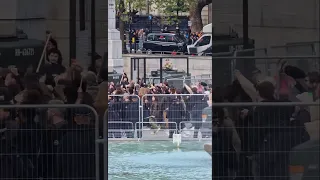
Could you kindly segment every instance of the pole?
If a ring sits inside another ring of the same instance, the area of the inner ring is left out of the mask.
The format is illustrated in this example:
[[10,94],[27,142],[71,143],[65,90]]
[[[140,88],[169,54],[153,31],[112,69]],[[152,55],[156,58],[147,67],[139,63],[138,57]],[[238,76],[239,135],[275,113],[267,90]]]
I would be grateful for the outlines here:
[[152,32],[152,17],[150,20],[150,32]]
[[144,70],[143,75],[143,80],[144,78],[143,82],[146,83],[147,72],[146,67],[146,57],[144,57],[144,63],[143,61],[144,65],[144,68],[143,66]]
[[160,65],[160,69],[159,67],[160,71],[160,83],[163,83],[163,78],[162,80],[163,77],[163,73],[162,75],[163,71],[162,65],[163,63],[163,59],[164,58],[160,57],[160,63],[159,61]]
[[69,62],[69,66],[71,66],[71,61],[72,59],[76,59],[76,14],[77,16],[76,10],[76,6],[77,0],[70,0],[69,3],[69,57],[70,55]]
[[47,46],[51,38],[51,32],[47,37],[47,39],[44,47],[40,58],[38,64],[36,71],[37,72],[39,72],[40,68],[46,53]]
[[84,31],[85,29],[85,0],[79,0],[79,19],[80,31]]
[[96,58],[95,60],[96,48],[96,26],[95,19],[96,21],[95,14],[95,0],[91,0],[91,65],[94,69],[95,65],[96,61],[95,63]]
[[249,39],[248,30],[249,26],[248,19],[248,0],[243,0],[243,43],[244,49],[247,49],[249,45]]

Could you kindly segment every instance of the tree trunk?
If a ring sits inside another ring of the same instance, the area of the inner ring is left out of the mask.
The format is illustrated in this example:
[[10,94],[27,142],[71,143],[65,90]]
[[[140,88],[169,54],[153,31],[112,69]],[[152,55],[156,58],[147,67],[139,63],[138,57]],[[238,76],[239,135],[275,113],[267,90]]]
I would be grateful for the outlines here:
[[196,2],[192,5],[191,5],[189,10],[190,18],[191,24],[192,22],[191,28],[191,32],[200,32],[202,30],[203,26],[201,14],[203,8],[207,5],[213,2],[211,1],[213,0],[195,0]]
[[191,7],[190,10],[190,20],[192,24],[191,27],[191,32],[199,32],[201,31],[203,26],[201,14],[202,9],[199,8],[197,3],[197,5],[195,7]]

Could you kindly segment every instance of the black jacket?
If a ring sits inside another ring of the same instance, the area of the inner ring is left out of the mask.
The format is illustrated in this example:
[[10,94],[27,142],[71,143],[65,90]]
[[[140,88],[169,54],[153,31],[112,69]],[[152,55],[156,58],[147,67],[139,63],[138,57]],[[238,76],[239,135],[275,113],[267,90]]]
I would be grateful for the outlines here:
[[67,132],[63,137],[57,150],[56,163],[57,161],[56,168],[56,178],[63,178],[86,179],[94,179],[95,175],[95,132],[94,127],[83,125],[77,125]]
[[[249,115],[248,119],[252,126],[248,128],[248,132],[252,135],[249,136],[252,138],[250,143],[251,145],[251,150],[257,150],[263,146],[270,150],[283,150],[283,148],[287,148],[286,141],[289,137],[290,133],[290,119],[294,111],[294,106],[259,106],[254,109]],[[271,102],[278,102],[276,101],[268,101]],[[268,102],[267,100],[262,102]],[[267,143],[267,147],[265,147]]]
[[58,151],[58,150],[62,145],[62,141],[64,136],[67,132],[69,128],[70,127],[66,124],[61,125],[63,126],[58,127],[54,127],[46,129],[43,129],[41,135],[41,141],[39,153],[37,160],[38,160],[37,163],[38,167],[37,167],[40,177],[47,178],[54,177],[55,171],[55,169],[57,165],[56,158]]

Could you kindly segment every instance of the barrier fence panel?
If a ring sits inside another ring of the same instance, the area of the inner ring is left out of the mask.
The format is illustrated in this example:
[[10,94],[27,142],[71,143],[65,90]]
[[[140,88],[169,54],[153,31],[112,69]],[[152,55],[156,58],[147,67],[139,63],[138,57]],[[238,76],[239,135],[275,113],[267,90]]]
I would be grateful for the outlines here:
[[197,121],[186,121],[180,122],[179,127],[179,132],[181,135],[182,140],[202,140],[202,139],[211,141],[210,140],[212,139],[212,121],[206,121],[206,119],[208,119],[203,117],[201,122]]
[[[235,75],[235,70],[239,70],[246,78],[255,82],[258,80],[263,80],[267,76],[271,77],[276,78],[275,81],[283,81],[286,75],[293,77],[298,83],[296,84],[297,89],[301,87],[301,83],[298,81],[304,79],[303,74],[313,71],[319,71],[319,67],[315,64],[318,63],[320,59],[320,56],[238,56],[236,57],[212,57],[214,62],[225,63],[214,67],[218,67],[213,70],[212,83],[213,81],[213,87],[222,87],[226,86],[230,84],[236,79]],[[304,69],[304,66],[299,66],[301,65],[294,63],[298,61],[300,62],[304,62],[310,67],[315,67],[311,69]],[[231,65],[233,61],[234,66],[230,67],[230,63]],[[267,67],[264,71],[262,67]],[[269,72],[263,72],[267,70]],[[305,73],[299,73],[303,71]],[[276,87],[280,89],[280,86]]]
[[[141,98],[142,104],[142,119],[143,129],[148,129],[151,131],[156,128],[155,132],[162,131],[168,132],[168,130],[171,130],[169,135],[164,134],[151,132],[152,134],[151,139],[157,139],[161,136],[172,137],[173,129],[177,129],[181,122],[187,122],[187,126],[184,125],[179,129],[179,133],[182,128],[192,129],[198,129],[199,124],[204,124],[208,121],[210,122],[212,111],[208,104],[208,95],[204,94],[149,94],[145,95]],[[193,136],[195,137],[191,139],[197,139],[197,136]],[[144,138],[144,133],[141,138]],[[205,116],[207,118],[202,118]],[[189,123],[194,122],[196,123]]]
[[153,140],[151,141],[160,140],[162,141],[167,140],[172,140],[172,135],[178,133],[178,127],[176,122],[167,122],[169,123],[163,122],[137,122],[135,128],[136,126],[136,133],[135,137],[142,140]]
[[57,179],[61,180],[72,179],[79,179],[96,180],[100,179],[100,155],[98,145],[96,141],[99,137],[99,122],[97,113],[92,107],[85,105],[52,105],[0,105],[0,123],[1,127],[0,136],[0,179]]
[[218,122],[212,136],[212,159],[213,177],[224,179],[234,178],[234,173],[238,177],[244,177],[251,179],[319,179],[319,127],[320,118],[319,114],[320,104],[316,103],[286,102],[262,102],[258,103],[213,103],[213,122]]
[[140,107],[141,101],[139,96],[135,95],[130,95],[126,96],[122,95],[109,95],[109,104],[107,109],[104,115],[104,120],[105,124],[104,133],[104,138],[111,140],[116,140],[120,138],[134,138],[134,133],[135,127],[134,127],[136,123],[141,121],[141,114]]
[[167,79],[168,84],[174,86],[174,87],[179,86],[176,88],[180,87],[178,88],[183,88],[183,85],[184,83],[188,85],[189,86],[196,86],[200,83],[206,83],[208,87],[209,86],[212,86],[212,80],[211,76],[210,78],[200,78],[202,77],[198,78],[193,77],[189,78],[191,77],[187,77],[183,78],[175,78]]
[[111,138],[133,138],[135,130],[133,122],[117,121],[108,121],[108,139]]

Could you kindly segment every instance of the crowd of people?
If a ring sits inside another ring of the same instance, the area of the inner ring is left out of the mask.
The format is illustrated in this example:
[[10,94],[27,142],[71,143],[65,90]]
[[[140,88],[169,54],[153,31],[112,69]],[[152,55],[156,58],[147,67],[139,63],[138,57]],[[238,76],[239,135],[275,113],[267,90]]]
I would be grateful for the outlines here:
[[[213,165],[213,177],[218,177],[221,179],[229,179],[230,173],[235,171],[240,179],[256,179],[253,177],[259,177],[259,179],[289,179],[289,154],[293,147],[313,139],[319,139],[319,129],[320,79],[319,72],[310,72],[306,73],[297,67],[288,64],[287,60],[282,60],[278,62],[279,74],[275,77],[266,77],[262,78],[262,74],[257,70],[251,79],[243,76],[241,72],[237,71],[234,72],[236,80],[230,86],[213,89],[213,102],[251,102],[272,103],[272,105],[264,106],[256,106],[244,105],[241,107],[212,107],[215,114],[218,130],[213,137],[212,153]],[[295,102],[315,103],[315,106],[295,106]],[[280,102],[294,102],[290,105],[284,106],[276,106]]]
[[[256,71],[252,79],[244,76],[238,70],[234,72],[236,80],[226,87],[216,87],[212,89],[205,84],[200,82],[195,86],[190,87],[185,83],[182,88],[174,87],[166,82],[158,84],[145,84],[142,79],[130,80],[124,72],[120,82],[108,82],[108,70],[102,67],[102,60],[97,58],[95,66],[85,70],[76,60],[66,69],[62,64],[62,56],[57,43],[54,39],[50,39],[47,49],[46,61],[38,71],[32,66],[26,69],[13,66],[0,69],[0,101],[2,106],[0,110],[0,179],[12,179],[27,178],[31,179],[48,178],[78,178],[93,179],[95,175],[95,124],[97,120],[102,124],[107,110],[107,122],[119,121],[135,123],[139,121],[139,102],[143,107],[143,120],[156,133],[161,129],[175,129],[170,122],[179,123],[183,121],[212,121],[213,126],[218,128],[212,128],[213,150],[213,176],[228,179],[230,170],[237,171],[239,176],[244,177],[258,176],[262,179],[288,179],[288,153],[293,147],[309,140],[319,134],[319,129],[312,129],[308,127],[317,127],[313,123],[319,122],[319,107],[312,106],[276,106],[214,107],[213,103],[228,102],[267,102],[271,103],[284,102],[320,102],[320,77],[318,72],[305,72],[283,60],[278,62],[279,74],[275,77],[262,78],[261,71]],[[40,105],[48,105],[79,104],[80,108],[60,108],[56,107],[44,108],[11,107],[10,105]],[[212,116],[204,120],[202,114],[206,107],[213,107]],[[128,129],[127,125],[119,124],[109,125],[108,129]],[[91,106],[97,113],[100,119],[95,119],[94,113],[83,105]],[[108,133],[108,137],[119,138],[124,134]],[[173,131],[169,131],[168,137],[172,137]],[[201,127],[194,124],[197,130]],[[133,137],[133,133],[126,136]]]
[[[235,70],[235,81],[225,87],[216,87],[212,89],[207,88],[206,84],[200,83],[196,86],[189,87],[186,83],[182,88],[171,87],[167,82],[158,84],[146,85],[139,78],[137,82],[130,81],[126,75],[117,83],[110,82],[108,92],[109,96],[108,121],[119,121],[132,122],[133,126],[139,119],[139,97],[143,108],[142,117],[146,127],[153,129],[152,133],[156,135],[159,130],[176,129],[170,122],[179,123],[183,121],[197,122],[188,127],[185,123],[183,127],[189,129],[193,127],[199,131],[203,122],[209,119],[203,120],[203,112],[205,108],[212,107],[212,126],[213,152],[212,156],[214,177],[221,179],[229,179],[232,171],[237,172],[237,176],[246,179],[257,177],[261,179],[289,179],[288,167],[290,151],[296,146],[312,139],[319,138],[319,119],[320,87],[320,77],[319,72],[305,72],[297,67],[290,65],[286,60],[280,60],[278,64],[278,74],[274,77],[264,77],[259,70],[254,71],[251,78],[245,77],[240,71]],[[215,106],[215,104],[223,102],[231,103],[236,102],[245,103],[249,102],[274,103],[267,106],[253,106],[249,105],[224,107]],[[134,129],[129,124],[113,124],[109,129]],[[109,138],[123,138],[123,133],[117,134],[111,131]],[[314,103],[314,106],[296,106],[296,102]],[[276,106],[281,102],[289,105]],[[173,132],[169,131],[168,137],[172,137]],[[127,137],[134,137],[127,133]],[[198,138],[196,132],[193,137]],[[137,133],[138,137],[143,135]]]
[[204,34],[201,32],[190,32],[185,34],[185,37],[188,41],[189,46],[191,44],[193,44]]
[[[209,94],[211,90],[206,83],[202,82],[195,86],[190,87],[185,83],[183,88],[178,88],[168,84],[168,82],[157,84],[146,84],[139,78],[137,82],[131,81],[129,82],[127,75],[124,73],[121,81],[116,84],[113,82],[109,82],[109,90],[108,92],[109,96],[108,121],[119,121],[130,122],[133,124],[124,124],[122,123],[109,125],[109,129],[119,129],[128,130],[132,129],[135,124],[140,121],[139,116],[139,101],[141,101],[143,106],[143,115],[146,126],[150,126],[152,128],[158,130],[161,128],[173,130],[168,134],[171,137],[176,128],[172,122],[179,124],[181,122],[191,120],[192,116],[194,121],[202,122],[202,119],[201,115],[203,108],[208,107]],[[111,132],[108,137],[120,137],[124,134]]]
[[[96,67],[92,67],[88,70],[84,69],[78,62],[74,61],[70,67],[66,68],[62,65],[62,57],[55,39],[50,39],[47,48],[46,60],[38,71],[32,66],[26,69],[20,68],[13,65],[5,68],[0,68],[0,101],[2,106],[0,109],[0,179],[51,179],[58,178],[95,179],[95,124],[97,120],[94,112],[88,106],[96,110],[101,118],[97,121],[102,121],[104,113],[108,105],[108,72],[107,68],[101,68],[101,59],[97,59]],[[63,104],[79,104],[79,107],[74,107],[63,106]],[[27,107],[24,105],[35,105],[32,107]],[[24,107],[19,109],[19,105]],[[39,106],[41,103],[43,107]]]

